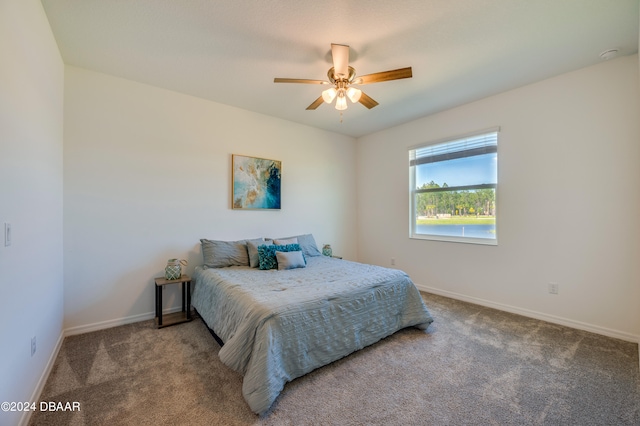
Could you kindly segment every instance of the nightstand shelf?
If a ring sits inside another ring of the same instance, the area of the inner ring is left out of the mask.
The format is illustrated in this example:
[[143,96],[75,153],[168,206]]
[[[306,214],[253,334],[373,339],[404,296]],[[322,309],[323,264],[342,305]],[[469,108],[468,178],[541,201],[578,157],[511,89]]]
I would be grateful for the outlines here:
[[[182,275],[179,279],[173,280],[168,280],[163,277],[155,278],[155,292],[156,314],[155,323],[157,328],[161,328],[190,321],[192,320],[191,311],[191,278],[187,275]],[[182,288],[182,311],[169,314],[163,316],[162,309],[162,298],[163,286],[172,284],[180,284]]]

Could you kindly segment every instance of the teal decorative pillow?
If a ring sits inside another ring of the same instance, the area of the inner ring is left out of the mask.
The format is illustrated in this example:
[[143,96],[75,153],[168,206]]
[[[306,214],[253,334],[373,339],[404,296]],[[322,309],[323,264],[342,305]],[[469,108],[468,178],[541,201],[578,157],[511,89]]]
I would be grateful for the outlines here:
[[277,245],[265,245],[267,244],[258,246],[259,269],[264,270],[273,269],[277,269],[278,266],[276,256],[276,251],[286,252],[297,251],[301,250],[299,244]]
[[274,269],[277,267],[277,262],[275,256],[275,249],[273,244],[265,245],[267,244],[262,244],[257,247],[258,251],[258,265],[259,269],[263,270]]

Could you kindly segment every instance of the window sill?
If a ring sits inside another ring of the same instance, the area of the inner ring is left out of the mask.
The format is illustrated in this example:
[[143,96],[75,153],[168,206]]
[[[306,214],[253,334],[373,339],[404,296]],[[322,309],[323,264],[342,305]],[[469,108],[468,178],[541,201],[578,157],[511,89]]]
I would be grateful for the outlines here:
[[498,244],[497,239],[476,238],[464,237],[442,236],[438,235],[416,234],[411,234],[409,239],[426,240],[448,242],[471,244],[497,246]]

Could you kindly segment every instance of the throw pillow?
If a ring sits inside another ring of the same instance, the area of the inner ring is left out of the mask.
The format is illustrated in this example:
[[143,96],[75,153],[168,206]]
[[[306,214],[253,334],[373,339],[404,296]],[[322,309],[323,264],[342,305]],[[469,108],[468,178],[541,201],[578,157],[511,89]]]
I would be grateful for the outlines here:
[[302,251],[296,251],[286,252],[276,251],[277,269],[280,270],[285,270],[298,268],[302,268],[306,267],[306,263]]

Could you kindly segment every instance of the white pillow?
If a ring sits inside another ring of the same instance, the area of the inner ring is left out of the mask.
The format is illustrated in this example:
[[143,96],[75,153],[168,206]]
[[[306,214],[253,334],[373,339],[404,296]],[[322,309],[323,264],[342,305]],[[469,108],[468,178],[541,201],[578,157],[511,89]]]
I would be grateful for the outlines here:
[[306,267],[306,263],[302,253],[302,251],[298,251],[284,252],[276,251],[276,258],[278,266],[278,270],[285,270],[289,269],[302,268]]
[[298,244],[298,239],[295,237],[291,238],[285,239],[274,239],[273,242],[276,245],[281,245]]
[[300,235],[294,235],[294,236],[278,238],[278,240],[297,240],[297,244],[299,244],[305,258],[308,257],[322,256],[321,252],[319,251],[315,240],[312,234],[302,234]]

